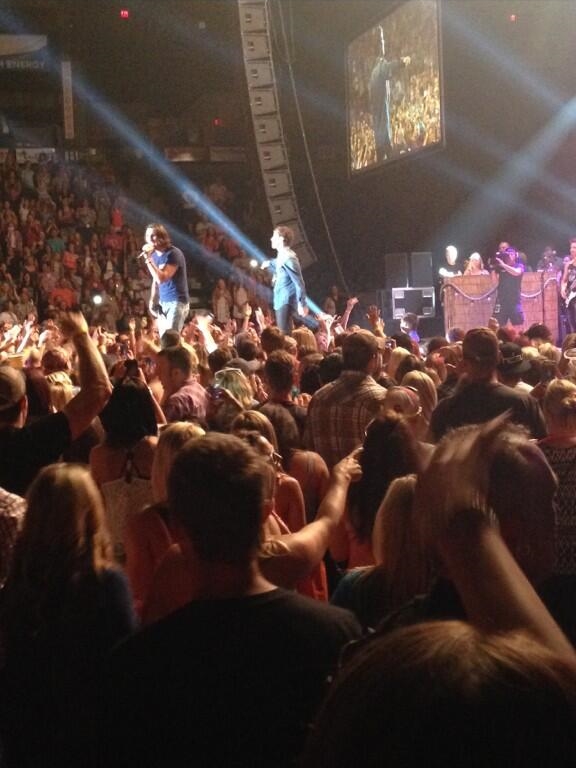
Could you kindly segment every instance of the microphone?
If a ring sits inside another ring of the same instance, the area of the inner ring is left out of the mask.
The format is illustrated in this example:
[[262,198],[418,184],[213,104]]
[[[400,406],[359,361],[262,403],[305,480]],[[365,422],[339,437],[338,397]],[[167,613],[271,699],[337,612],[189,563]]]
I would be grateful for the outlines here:
[[140,253],[136,256],[136,260],[145,259],[152,253],[153,249],[148,246],[144,245]]

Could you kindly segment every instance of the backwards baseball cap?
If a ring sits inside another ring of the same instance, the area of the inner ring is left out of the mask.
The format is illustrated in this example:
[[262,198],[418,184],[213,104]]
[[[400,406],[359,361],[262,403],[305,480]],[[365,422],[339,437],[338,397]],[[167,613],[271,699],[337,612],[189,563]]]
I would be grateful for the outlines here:
[[26,395],[26,388],[25,379],[22,373],[8,364],[4,364],[0,366],[0,413],[7,410],[17,404]]
[[471,360],[481,364],[492,364],[496,365],[499,359],[499,344],[498,339],[494,332],[487,328],[476,328],[468,331],[463,339],[462,348],[464,359]]

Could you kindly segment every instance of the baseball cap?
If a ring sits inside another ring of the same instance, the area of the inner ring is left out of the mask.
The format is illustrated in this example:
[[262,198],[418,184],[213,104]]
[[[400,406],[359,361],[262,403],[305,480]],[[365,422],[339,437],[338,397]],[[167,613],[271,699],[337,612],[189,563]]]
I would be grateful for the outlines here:
[[0,412],[5,411],[17,404],[26,395],[26,386],[23,374],[18,370],[9,365],[0,365]]

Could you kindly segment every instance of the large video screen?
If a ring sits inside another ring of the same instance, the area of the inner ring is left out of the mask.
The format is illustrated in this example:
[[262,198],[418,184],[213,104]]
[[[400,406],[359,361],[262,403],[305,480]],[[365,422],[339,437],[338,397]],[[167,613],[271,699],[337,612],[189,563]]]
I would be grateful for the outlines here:
[[349,157],[350,173],[358,173],[441,144],[443,139],[441,68],[438,0],[408,0],[350,43],[347,50],[347,90]]

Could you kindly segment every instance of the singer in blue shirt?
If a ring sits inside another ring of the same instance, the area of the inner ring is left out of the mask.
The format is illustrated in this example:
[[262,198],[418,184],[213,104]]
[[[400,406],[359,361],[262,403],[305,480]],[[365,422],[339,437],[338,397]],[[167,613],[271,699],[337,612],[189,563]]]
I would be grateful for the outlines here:
[[189,311],[189,298],[185,257],[180,249],[172,245],[169,235],[165,227],[159,224],[151,224],[146,228],[145,237],[145,244],[142,250],[142,254],[153,281],[149,307],[151,314],[156,318],[160,339],[166,330],[171,329],[181,331]]
[[308,312],[307,308],[306,291],[299,260],[296,254],[291,248],[295,234],[289,227],[279,226],[274,229],[271,239],[271,246],[277,253],[276,259],[271,262],[264,262],[261,266],[272,268],[275,274],[273,292],[273,306],[276,317],[276,325],[285,333],[289,333],[293,325],[293,319],[305,316]]

